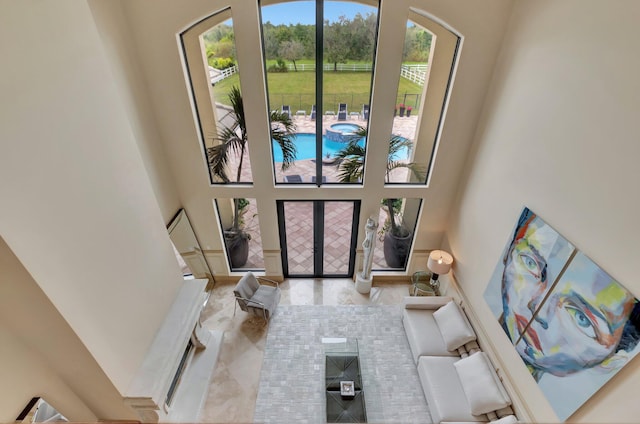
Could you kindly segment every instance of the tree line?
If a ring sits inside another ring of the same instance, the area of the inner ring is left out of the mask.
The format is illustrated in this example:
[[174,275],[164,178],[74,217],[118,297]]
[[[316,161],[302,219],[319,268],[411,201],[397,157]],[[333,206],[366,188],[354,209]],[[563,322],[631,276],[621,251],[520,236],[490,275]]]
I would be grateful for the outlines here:
[[[377,16],[373,13],[362,14],[358,13],[352,18],[342,16],[334,22],[325,21],[323,31],[324,41],[323,50],[325,63],[332,63],[337,70],[337,64],[350,61],[361,62],[372,62],[377,30]],[[298,24],[276,25],[266,21],[263,26],[265,58],[269,61],[280,61],[281,71],[285,60],[291,62],[297,72],[297,60],[315,60],[315,25]],[[235,46],[232,26],[224,23],[213,28],[203,36],[209,64],[215,68],[222,69],[236,64]],[[427,63],[431,44],[431,33],[411,23],[406,30],[403,54],[403,61],[420,62]]]

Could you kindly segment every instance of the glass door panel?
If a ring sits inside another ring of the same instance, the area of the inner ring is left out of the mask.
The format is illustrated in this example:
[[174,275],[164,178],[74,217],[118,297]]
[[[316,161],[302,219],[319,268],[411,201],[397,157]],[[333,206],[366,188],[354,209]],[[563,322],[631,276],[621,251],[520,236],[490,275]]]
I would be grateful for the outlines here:
[[360,201],[278,201],[277,205],[281,244],[284,276],[290,277],[349,277],[353,275],[355,256],[355,245],[357,234]]
[[352,249],[350,236],[353,226],[354,202],[325,202],[324,207],[324,236],[323,245],[324,249],[323,264],[324,275],[333,274],[344,275],[350,273],[350,253]]
[[313,202],[283,202],[284,210],[284,222],[286,238],[286,244],[285,248],[287,260],[286,265],[289,274],[304,275],[313,275],[314,265],[314,247]]

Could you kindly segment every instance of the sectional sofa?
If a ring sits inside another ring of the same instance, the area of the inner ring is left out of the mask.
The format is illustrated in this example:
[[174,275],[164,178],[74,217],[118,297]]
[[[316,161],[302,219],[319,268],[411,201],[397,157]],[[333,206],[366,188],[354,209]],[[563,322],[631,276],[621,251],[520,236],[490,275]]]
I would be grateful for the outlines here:
[[481,350],[477,341],[475,332],[460,306],[451,297],[428,297],[408,297],[404,298],[403,324],[420,380],[434,423],[475,423],[480,422],[496,424],[516,423],[517,419],[511,406],[511,400],[486,353]]

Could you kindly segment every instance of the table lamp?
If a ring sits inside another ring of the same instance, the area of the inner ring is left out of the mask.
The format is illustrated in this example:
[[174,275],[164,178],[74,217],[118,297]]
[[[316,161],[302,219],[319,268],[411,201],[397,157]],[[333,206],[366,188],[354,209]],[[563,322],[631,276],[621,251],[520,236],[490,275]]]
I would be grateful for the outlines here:
[[427,265],[428,269],[432,272],[432,277],[430,281],[430,285],[437,294],[439,287],[439,283],[438,278],[440,274],[444,274],[448,273],[452,265],[453,261],[453,257],[448,252],[441,250],[434,250],[430,253]]

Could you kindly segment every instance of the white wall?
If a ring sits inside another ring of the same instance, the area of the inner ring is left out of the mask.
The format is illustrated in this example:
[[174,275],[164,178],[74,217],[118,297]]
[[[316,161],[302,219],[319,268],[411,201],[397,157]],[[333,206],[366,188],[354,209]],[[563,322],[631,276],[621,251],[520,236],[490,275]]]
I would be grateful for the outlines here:
[[142,77],[137,56],[131,37],[128,24],[120,2],[99,0],[88,0],[110,67],[127,115],[156,198],[165,222],[168,224],[170,220],[181,207],[172,172],[167,161],[157,122],[151,107],[147,81]]
[[[640,167],[636,164],[640,154],[638,118],[640,114],[640,55],[640,39],[637,34],[637,18],[640,14],[640,1],[552,0],[522,1],[517,2],[511,19],[468,166],[468,170],[447,238],[455,258],[455,275],[497,349],[508,372],[518,384],[537,421],[550,422],[557,419],[538,387],[511,346],[483,299],[484,290],[517,217],[524,205],[529,207],[636,295],[640,297],[640,282],[637,277],[636,256],[637,211],[640,206],[637,183],[640,178]],[[578,422],[637,422],[636,394],[639,362],[633,361],[569,419]]]
[[166,314],[182,281],[159,208],[119,92],[121,86],[114,81],[88,4],[74,0],[48,2],[29,0],[0,2],[0,49],[3,63],[0,90],[2,97],[0,104],[0,198],[2,202],[0,233],[8,245],[91,353],[120,393],[125,392]]
[[91,413],[60,378],[48,366],[42,359],[30,349],[0,322],[0,372],[2,376],[2,384],[0,384],[0,421],[8,423],[15,420],[31,398],[38,395],[59,410],[71,411],[77,421],[94,421],[98,418]]
[[12,422],[30,398],[38,396],[43,398],[71,421],[92,422],[98,420],[136,419],[134,412],[125,406],[119,393],[72,329],[6,244],[0,237],[0,320],[0,397],[0,422]]

